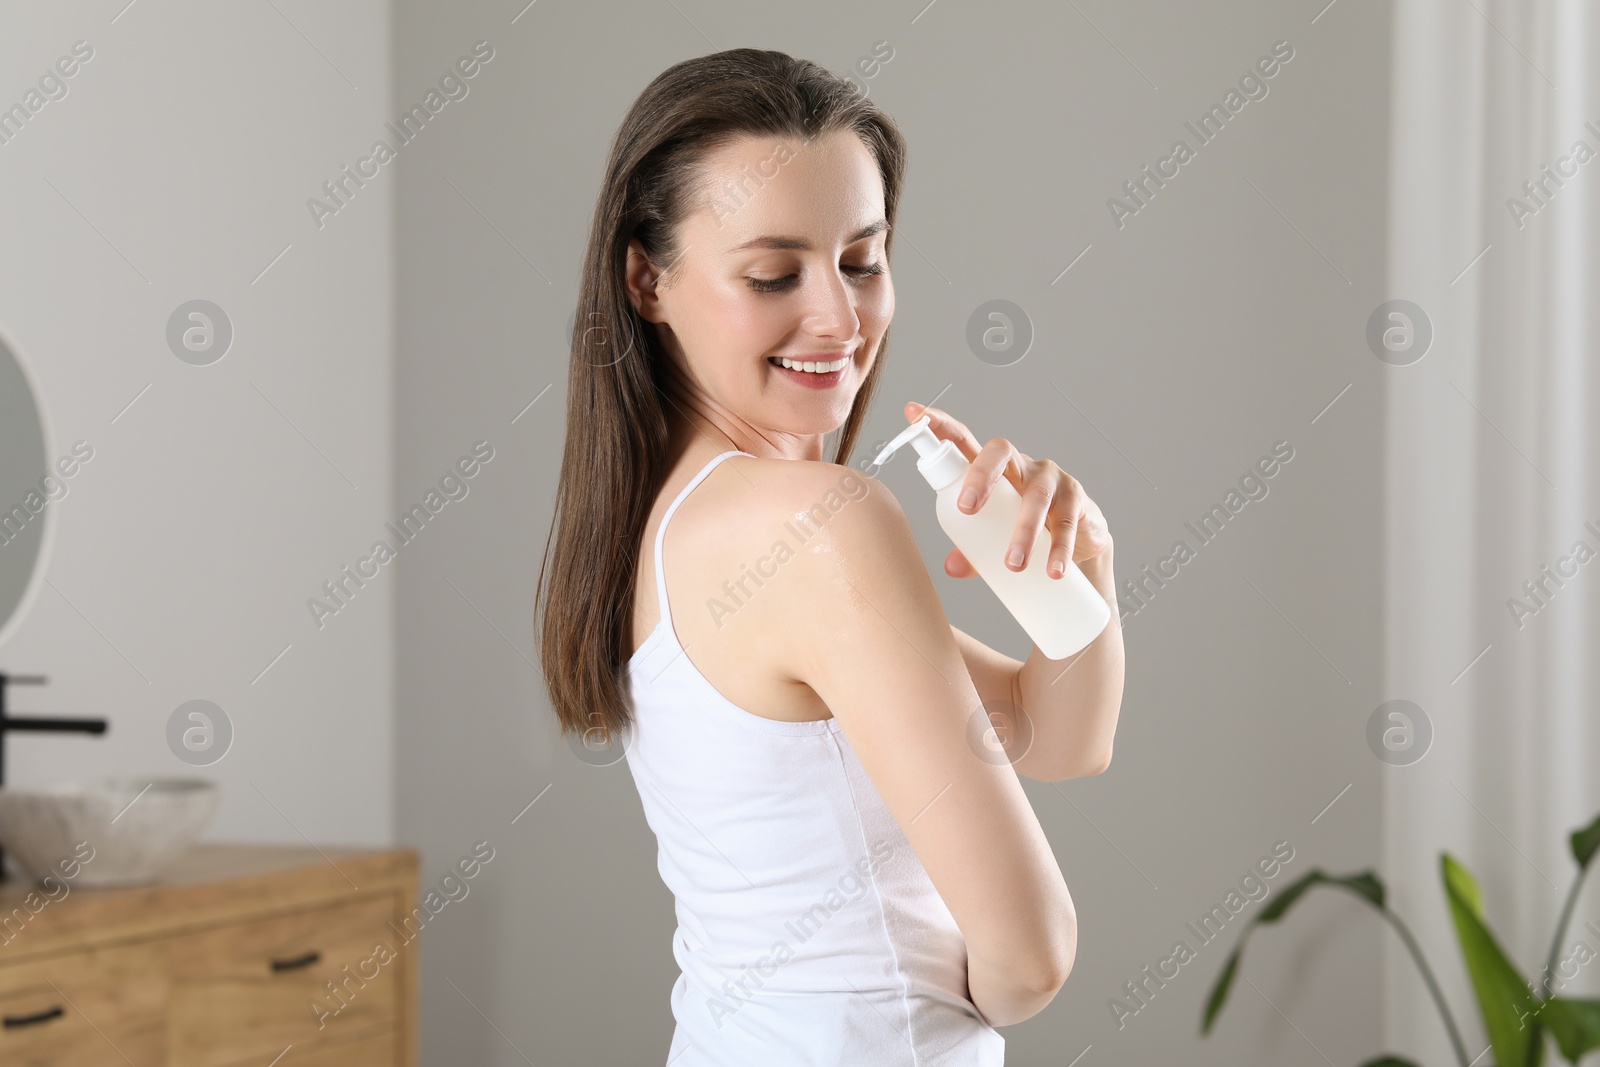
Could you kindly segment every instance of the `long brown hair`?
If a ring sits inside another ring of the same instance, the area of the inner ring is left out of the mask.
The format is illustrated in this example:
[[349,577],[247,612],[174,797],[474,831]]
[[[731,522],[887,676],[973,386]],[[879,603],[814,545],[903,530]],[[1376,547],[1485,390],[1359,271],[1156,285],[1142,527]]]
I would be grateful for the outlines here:
[[[542,671],[564,737],[595,730],[605,744],[632,725],[633,711],[623,668],[632,644],[632,617],[638,550],[653,502],[669,472],[669,377],[678,373],[652,328],[629,301],[624,283],[627,245],[636,236],[653,266],[671,265],[679,254],[678,225],[696,206],[696,185],[705,154],[744,135],[790,137],[804,142],[841,128],[856,133],[876,158],[883,184],[888,254],[905,163],[905,142],[893,119],[859,93],[851,82],[812,62],[776,51],[738,48],[679,62],[656,77],[634,101],[613,139],[591,225],[581,274],[570,353],[565,438],[551,537],[546,544],[535,605]],[[874,362],[841,429],[833,462],[847,462],[874,392],[888,342],[886,330]]]

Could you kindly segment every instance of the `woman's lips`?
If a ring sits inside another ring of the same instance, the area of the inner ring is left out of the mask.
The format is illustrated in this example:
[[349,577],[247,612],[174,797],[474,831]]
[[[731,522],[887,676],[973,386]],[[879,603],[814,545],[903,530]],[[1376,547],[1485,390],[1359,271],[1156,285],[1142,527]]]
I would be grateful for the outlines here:
[[[837,370],[825,373],[811,372],[787,368],[769,358],[768,363],[781,375],[801,386],[813,389],[826,389],[835,387],[842,382],[851,365],[848,361],[845,366]],[[832,362],[829,360],[814,360],[821,363]]]

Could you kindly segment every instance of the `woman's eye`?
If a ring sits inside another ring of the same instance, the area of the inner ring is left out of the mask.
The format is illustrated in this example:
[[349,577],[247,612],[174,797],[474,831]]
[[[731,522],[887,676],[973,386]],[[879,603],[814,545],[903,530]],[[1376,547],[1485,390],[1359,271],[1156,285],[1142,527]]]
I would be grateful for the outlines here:
[[[750,286],[758,292],[778,292],[792,287],[796,279],[794,274],[775,279],[748,279]],[[860,278],[865,278],[880,275],[885,271],[880,262],[863,266],[844,265],[842,269]]]

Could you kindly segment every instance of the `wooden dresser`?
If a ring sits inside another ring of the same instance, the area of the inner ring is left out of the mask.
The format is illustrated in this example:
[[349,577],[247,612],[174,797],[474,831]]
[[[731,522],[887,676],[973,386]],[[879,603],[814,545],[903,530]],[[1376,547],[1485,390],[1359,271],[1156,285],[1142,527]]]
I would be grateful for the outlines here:
[[157,884],[123,888],[44,887],[14,879],[0,884],[0,1065],[15,1067],[416,1067],[417,939],[429,913],[417,907],[418,854],[414,849],[364,850],[256,845],[201,844]]

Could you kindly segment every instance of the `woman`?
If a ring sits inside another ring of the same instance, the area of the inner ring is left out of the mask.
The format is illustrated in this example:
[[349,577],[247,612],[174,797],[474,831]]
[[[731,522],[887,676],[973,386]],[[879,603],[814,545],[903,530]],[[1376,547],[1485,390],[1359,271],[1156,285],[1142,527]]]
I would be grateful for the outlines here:
[[[658,871],[676,899],[673,1065],[1002,1064],[1002,1027],[1037,1014],[1062,986],[1076,956],[1073,902],[1017,775],[1049,781],[1101,772],[1109,762],[1122,685],[1122,643],[1115,621],[1069,664],[1033,651],[1023,665],[949,625],[898,502],[881,484],[845,466],[878,380],[894,301],[888,258],[904,166],[904,142],[893,120],[819,65],[777,52],[737,49],[682,62],[660,74],[634,103],[613,142],[584,260],[569,380],[567,434],[541,617],[541,663],[564,734],[598,745],[619,738],[658,846]],[[966,427],[937,408],[905,407],[973,459],[971,513],[1001,476],[1025,493],[1015,541],[1074,561],[1115,609],[1111,540],[1099,509],[1071,476],[997,438],[980,447]],[[958,550],[944,564],[955,578],[974,573]],[[823,459],[824,434],[841,431],[833,462]]]

